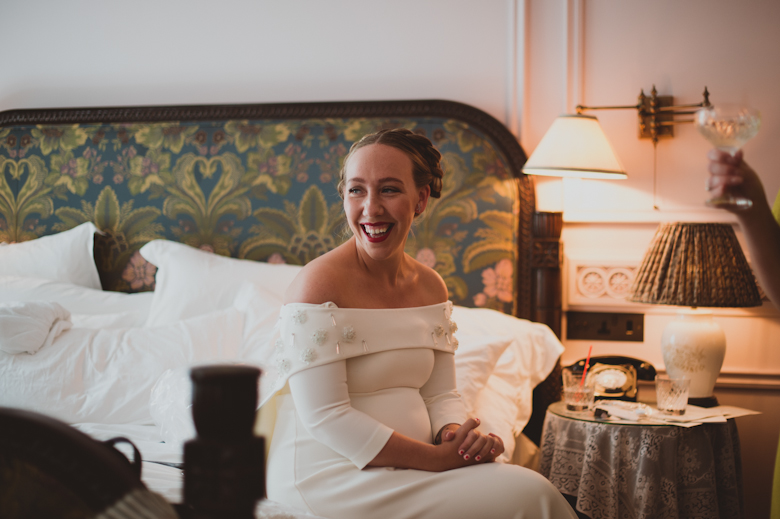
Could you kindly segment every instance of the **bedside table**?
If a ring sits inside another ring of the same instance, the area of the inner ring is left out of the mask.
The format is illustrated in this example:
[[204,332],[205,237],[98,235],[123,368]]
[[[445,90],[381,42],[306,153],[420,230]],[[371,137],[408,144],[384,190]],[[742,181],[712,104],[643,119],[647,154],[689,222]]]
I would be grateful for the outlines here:
[[567,412],[564,402],[557,402],[548,407],[543,428],[539,472],[550,480],[562,493],[577,498],[576,510],[594,519],[645,518],[743,518],[744,514],[740,445],[735,421],[731,418],[725,423],[708,423],[688,428],[667,425],[606,423],[595,419],[592,414]]

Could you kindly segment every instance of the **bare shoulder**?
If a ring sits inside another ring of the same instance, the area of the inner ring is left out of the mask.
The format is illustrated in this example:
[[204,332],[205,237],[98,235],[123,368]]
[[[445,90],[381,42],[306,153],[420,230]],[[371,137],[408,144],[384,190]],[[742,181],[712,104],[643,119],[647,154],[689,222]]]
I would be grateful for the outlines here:
[[415,264],[419,281],[418,285],[423,293],[424,305],[429,305],[441,303],[447,301],[449,297],[448,290],[446,284],[440,275],[435,270],[420,263],[415,260]]
[[331,301],[338,303],[339,287],[343,287],[345,272],[348,272],[348,264],[349,258],[342,246],[337,248],[313,260],[306,265],[295,278],[285,293],[284,304],[293,303],[303,303],[320,304]]

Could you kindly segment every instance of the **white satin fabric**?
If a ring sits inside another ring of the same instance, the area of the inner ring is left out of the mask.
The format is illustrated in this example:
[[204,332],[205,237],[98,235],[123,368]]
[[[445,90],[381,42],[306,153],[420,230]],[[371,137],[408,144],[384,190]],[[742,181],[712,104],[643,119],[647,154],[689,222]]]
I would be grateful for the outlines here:
[[[396,518],[557,518],[577,517],[558,491],[541,475],[517,466],[492,463],[439,473],[391,468],[365,468],[385,444],[394,430],[427,444],[446,423],[462,423],[467,416],[455,387],[453,353],[443,348],[435,349],[434,344],[455,344],[451,335],[454,323],[442,331],[440,319],[449,320],[449,304],[410,309],[364,310],[293,304],[282,309],[281,336],[315,337],[315,345],[300,345],[296,348],[333,347],[330,341],[319,340],[324,321],[332,324],[332,332],[346,323],[360,331],[352,340],[361,346],[365,340],[367,352],[297,370],[276,399],[277,417],[267,465],[267,488],[268,498],[318,515],[335,519]],[[328,321],[310,318],[326,308]]]

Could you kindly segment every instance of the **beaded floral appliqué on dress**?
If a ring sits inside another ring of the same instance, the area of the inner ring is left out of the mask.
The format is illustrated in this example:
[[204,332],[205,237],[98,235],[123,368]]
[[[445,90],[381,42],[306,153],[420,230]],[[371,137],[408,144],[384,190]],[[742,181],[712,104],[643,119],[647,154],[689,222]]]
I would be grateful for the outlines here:
[[349,342],[348,343],[353,341],[355,337],[355,331],[353,327],[349,325],[345,326],[342,330],[342,338],[345,342]]
[[317,329],[311,336],[312,341],[318,346],[322,346],[326,342],[328,335],[326,330],[322,329]]
[[306,364],[310,364],[316,360],[317,356],[316,352],[312,348],[307,348],[301,352],[300,358],[302,362]]
[[280,338],[274,341],[278,376],[285,379],[298,371],[326,363],[372,353],[378,353],[400,347],[423,347],[452,352],[456,351],[458,342],[454,336],[457,326],[451,318],[452,303],[444,304],[435,309],[425,309],[422,320],[417,309],[407,314],[403,308],[397,316],[404,321],[397,321],[396,327],[398,334],[374,335],[374,328],[367,324],[384,315],[370,313],[374,310],[354,309],[339,309],[333,303],[303,308],[288,308],[280,322]]
[[282,375],[286,375],[290,371],[291,367],[291,362],[287,359],[280,357],[276,359],[276,365],[277,369]]

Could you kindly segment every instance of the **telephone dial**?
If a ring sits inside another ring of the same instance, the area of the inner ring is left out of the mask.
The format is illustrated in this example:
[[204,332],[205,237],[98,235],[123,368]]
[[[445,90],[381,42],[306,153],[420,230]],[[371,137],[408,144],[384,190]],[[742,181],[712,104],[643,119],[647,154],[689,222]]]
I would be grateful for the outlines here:
[[[610,399],[637,402],[637,380],[644,380],[651,381],[655,379],[656,370],[652,364],[644,360],[624,356],[594,356],[590,358],[590,364],[586,378],[594,381],[594,398],[599,399]],[[583,373],[586,359],[582,359],[567,367],[575,373]]]

